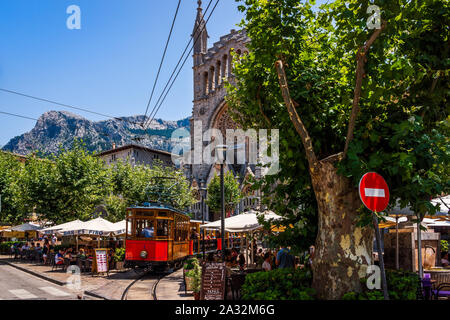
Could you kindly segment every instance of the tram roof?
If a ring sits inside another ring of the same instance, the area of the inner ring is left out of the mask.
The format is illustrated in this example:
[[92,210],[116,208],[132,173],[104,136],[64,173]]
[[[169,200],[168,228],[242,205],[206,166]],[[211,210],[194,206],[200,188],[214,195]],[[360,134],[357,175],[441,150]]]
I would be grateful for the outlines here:
[[139,206],[132,206],[127,209],[147,209],[145,210],[151,209],[155,210],[158,209],[162,209],[171,211],[179,213],[184,215],[189,216],[187,213],[180,210],[174,208],[168,205],[161,204],[155,203],[149,203],[147,206],[146,204]]

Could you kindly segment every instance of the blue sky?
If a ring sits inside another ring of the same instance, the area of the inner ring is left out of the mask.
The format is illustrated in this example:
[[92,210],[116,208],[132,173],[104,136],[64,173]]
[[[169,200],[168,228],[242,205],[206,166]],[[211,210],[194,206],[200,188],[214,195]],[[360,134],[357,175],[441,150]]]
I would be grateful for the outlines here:
[[[117,116],[144,114],[178,0],[134,0],[0,0],[0,87]],[[197,0],[183,0],[174,29],[172,38],[154,97],[158,97],[189,39],[196,15]],[[189,59],[157,117],[169,120],[177,120],[190,115],[192,108],[192,60]],[[0,111],[15,113],[36,118],[48,110],[66,110],[77,113],[91,120],[101,120],[106,118],[0,92]],[[237,10],[237,5],[234,0],[221,0],[207,27],[210,35],[209,45],[218,40],[220,36],[229,33],[243,17]],[[0,114],[0,146],[6,144],[10,138],[31,130],[36,122]],[[66,10],[72,3],[81,7],[81,30],[69,30],[66,26],[67,15]],[[203,0],[203,8],[209,1]]]

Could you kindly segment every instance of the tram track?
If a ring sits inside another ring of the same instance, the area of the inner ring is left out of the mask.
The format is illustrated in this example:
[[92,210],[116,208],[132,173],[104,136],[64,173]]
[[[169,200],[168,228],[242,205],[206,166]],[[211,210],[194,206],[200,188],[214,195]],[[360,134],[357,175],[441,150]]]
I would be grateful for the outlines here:
[[148,274],[148,272],[144,272],[144,273],[134,280],[127,286],[122,295],[121,300],[127,300],[128,294],[129,291],[132,286],[140,280],[146,275]]
[[157,280],[154,283],[152,287],[151,293],[152,291],[153,300],[158,300],[157,297],[156,293],[157,285],[158,285],[160,281],[164,276],[159,276]]
[[[171,273],[163,273],[163,274],[150,271],[147,271],[140,275],[127,286],[122,295],[121,300],[128,300],[129,294],[129,293],[133,291],[133,289],[139,291],[139,287],[138,289],[136,285],[137,284],[141,281],[148,280],[153,280],[153,282],[150,287],[151,287],[150,291],[152,300],[157,300],[156,292],[157,288],[157,286],[159,283],[161,279],[170,274]],[[155,277],[153,278],[145,279],[145,277],[149,277],[147,276]]]

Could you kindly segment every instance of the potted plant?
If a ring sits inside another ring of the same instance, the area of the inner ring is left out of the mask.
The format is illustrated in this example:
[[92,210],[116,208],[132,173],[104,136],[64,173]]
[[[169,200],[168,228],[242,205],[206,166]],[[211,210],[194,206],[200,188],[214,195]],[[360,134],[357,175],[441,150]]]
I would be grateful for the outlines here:
[[195,300],[199,300],[200,298],[201,283],[202,271],[199,263],[197,259],[193,262],[193,269],[190,270],[186,272],[186,279],[189,278],[190,280],[190,288],[193,292],[194,294]]
[[116,248],[114,256],[114,259],[117,271],[118,270],[123,270],[124,268],[125,252],[125,248]]
[[194,264],[196,261],[198,265],[198,260],[195,258],[191,258],[193,259],[188,259],[184,265],[183,269],[183,273],[185,281],[186,291],[191,291],[192,289],[192,283],[193,279],[191,271],[194,269]]

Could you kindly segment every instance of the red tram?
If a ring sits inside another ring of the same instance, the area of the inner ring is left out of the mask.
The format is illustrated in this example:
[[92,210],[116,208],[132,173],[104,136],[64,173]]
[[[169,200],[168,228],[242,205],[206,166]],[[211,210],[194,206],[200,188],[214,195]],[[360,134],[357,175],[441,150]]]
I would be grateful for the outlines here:
[[182,265],[184,259],[191,255],[189,234],[190,228],[190,217],[186,214],[173,208],[166,206],[152,204],[146,207],[133,207],[127,209],[126,218],[126,234],[125,245],[126,249],[125,258],[125,267],[144,267],[150,269],[157,269],[176,268]]
[[[195,253],[200,253],[201,243],[199,236],[201,221],[191,221],[189,216],[185,213],[168,206],[157,204],[148,204],[148,206],[134,207],[128,208],[126,214],[125,262],[125,267],[142,267],[151,270],[164,270],[181,267],[184,260]],[[205,240],[205,248],[209,252],[223,249],[222,248],[221,238],[215,236],[216,231],[208,231],[206,232],[214,234],[214,239]],[[225,247],[240,247],[240,239],[231,239],[227,233],[227,236]],[[191,234],[197,234],[195,238],[191,239]]]

